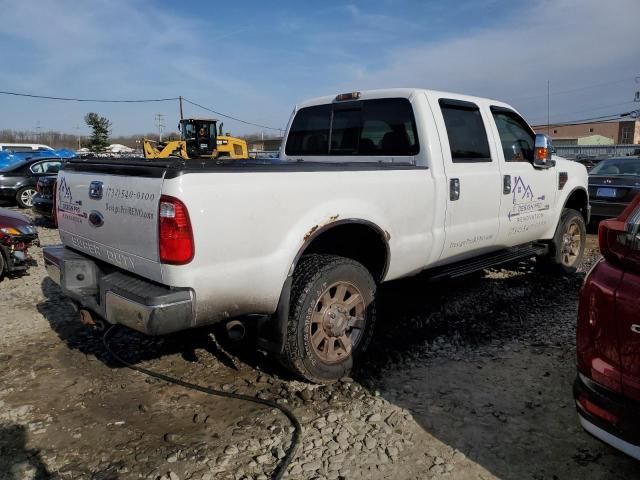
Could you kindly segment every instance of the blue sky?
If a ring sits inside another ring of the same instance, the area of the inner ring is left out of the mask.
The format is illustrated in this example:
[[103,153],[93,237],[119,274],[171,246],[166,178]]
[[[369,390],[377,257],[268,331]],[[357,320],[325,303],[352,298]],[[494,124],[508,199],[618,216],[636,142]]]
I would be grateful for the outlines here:
[[[361,89],[403,86],[426,87],[494,97],[512,103],[533,123],[545,123],[547,111],[546,92],[548,79],[551,84],[551,121],[562,121],[626,111],[640,106],[632,102],[634,91],[640,88],[634,77],[640,76],[640,1],[636,0],[472,0],[434,1],[378,0],[352,3],[326,0],[321,2],[283,1],[266,2],[158,1],[145,0],[31,1],[0,0],[2,19],[0,23],[0,90],[58,96],[126,99],[183,96],[210,108],[261,124],[284,128],[294,104],[309,97]],[[93,110],[112,119],[114,135],[154,131],[154,113],[164,113],[169,127],[178,120],[177,102],[141,105],[78,104],[0,96],[0,128],[35,129],[87,132],[82,120],[85,113]],[[235,133],[257,132],[261,129],[225,120],[225,129]],[[207,116],[207,112],[186,105],[185,114]]]

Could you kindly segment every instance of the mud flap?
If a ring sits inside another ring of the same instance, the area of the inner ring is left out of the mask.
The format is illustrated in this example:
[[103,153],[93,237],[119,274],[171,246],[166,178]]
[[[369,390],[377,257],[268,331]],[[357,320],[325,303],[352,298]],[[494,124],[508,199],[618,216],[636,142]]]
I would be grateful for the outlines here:
[[258,328],[257,335],[258,347],[272,353],[279,355],[283,353],[287,332],[287,325],[289,316],[290,298],[293,277],[289,276],[285,281],[278,304],[276,312],[272,315],[265,316],[259,319],[257,323]]

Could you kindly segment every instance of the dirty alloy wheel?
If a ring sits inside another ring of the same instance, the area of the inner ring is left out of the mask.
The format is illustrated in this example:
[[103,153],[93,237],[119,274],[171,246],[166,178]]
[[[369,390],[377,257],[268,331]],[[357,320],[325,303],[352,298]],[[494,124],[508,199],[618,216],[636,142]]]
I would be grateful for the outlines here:
[[37,192],[35,188],[28,186],[29,187],[24,187],[19,190],[16,196],[16,200],[19,207],[24,209],[31,208],[33,202],[33,198]]
[[580,232],[580,228],[578,222],[575,220],[568,224],[563,235],[561,253],[561,261],[564,266],[569,267],[574,267],[580,256],[582,244],[582,240]]
[[367,347],[371,337],[376,316],[375,297],[376,284],[368,270],[358,262],[340,256],[314,254],[303,257],[296,268],[293,281],[286,343],[282,360],[285,366],[301,377],[316,383],[328,383],[348,375],[356,359]]
[[547,269],[551,268],[566,274],[574,273],[582,263],[586,241],[586,227],[584,219],[578,211],[571,209],[565,209],[562,214],[554,237],[550,246],[550,255],[539,260],[542,266]]

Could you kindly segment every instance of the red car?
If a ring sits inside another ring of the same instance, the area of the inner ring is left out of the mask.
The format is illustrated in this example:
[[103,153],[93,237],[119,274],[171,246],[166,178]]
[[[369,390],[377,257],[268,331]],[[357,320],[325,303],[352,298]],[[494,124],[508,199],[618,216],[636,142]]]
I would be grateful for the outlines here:
[[601,222],[599,228],[599,245],[603,257],[591,270],[585,280],[581,291],[577,327],[577,367],[578,373],[574,386],[574,395],[581,424],[592,435],[640,461],[640,193],[619,217]]
[[32,221],[27,217],[23,215],[4,208],[0,208],[0,280],[6,274],[13,274],[26,271],[28,267],[35,264],[35,260],[29,255],[28,250],[31,246],[38,244],[38,235],[37,230]]

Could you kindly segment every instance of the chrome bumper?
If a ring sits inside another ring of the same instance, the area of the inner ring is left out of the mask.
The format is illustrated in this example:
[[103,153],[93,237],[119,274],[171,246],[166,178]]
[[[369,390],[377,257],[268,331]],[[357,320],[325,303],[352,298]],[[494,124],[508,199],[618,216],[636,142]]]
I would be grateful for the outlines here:
[[187,329],[194,326],[194,312],[195,300],[193,291],[187,288],[175,289],[151,282],[114,267],[96,261],[90,257],[80,254],[61,245],[47,247],[43,249],[45,267],[50,278],[59,285],[65,295],[83,307],[88,309],[112,324],[121,324],[146,334],[159,335]]

